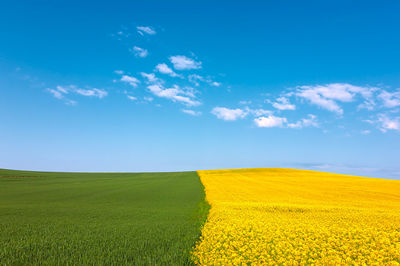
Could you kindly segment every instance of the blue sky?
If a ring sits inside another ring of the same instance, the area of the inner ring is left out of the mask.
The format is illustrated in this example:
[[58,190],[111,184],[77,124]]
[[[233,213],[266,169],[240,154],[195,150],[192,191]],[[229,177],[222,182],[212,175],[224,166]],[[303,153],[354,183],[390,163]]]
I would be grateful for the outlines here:
[[0,19],[0,168],[65,171],[168,171],[225,168],[260,167],[288,167],[319,170],[376,177],[400,178],[400,36],[398,32],[400,22],[399,1],[234,1],[122,1],[82,3],[78,1],[11,1],[1,4]]

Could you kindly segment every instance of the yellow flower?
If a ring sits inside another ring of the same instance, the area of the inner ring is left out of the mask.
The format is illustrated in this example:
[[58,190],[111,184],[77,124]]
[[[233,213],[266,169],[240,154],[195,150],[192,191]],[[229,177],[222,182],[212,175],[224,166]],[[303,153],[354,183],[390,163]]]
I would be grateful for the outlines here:
[[220,170],[198,171],[205,188],[207,200],[211,205],[209,216],[202,230],[202,237],[193,250],[193,259],[196,264],[207,265],[241,265],[245,264],[260,265],[280,264],[285,265],[304,265],[371,264],[400,265],[400,181],[368,178],[292,169],[241,169],[239,170]]

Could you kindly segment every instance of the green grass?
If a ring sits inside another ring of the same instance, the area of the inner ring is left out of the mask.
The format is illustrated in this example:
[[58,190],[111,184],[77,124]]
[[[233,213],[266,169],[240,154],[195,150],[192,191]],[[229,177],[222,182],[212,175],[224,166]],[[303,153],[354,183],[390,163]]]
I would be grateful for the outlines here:
[[56,264],[71,265],[94,264],[121,265],[125,264],[144,265],[178,265],[191,264],[190,251],[199,237],[202,224],[205,220],[208,212],[208,205],[205,201],[203,187],[196,172],[156,173],[75,173],[39,172],[0,170],[0,264],[7,265]]

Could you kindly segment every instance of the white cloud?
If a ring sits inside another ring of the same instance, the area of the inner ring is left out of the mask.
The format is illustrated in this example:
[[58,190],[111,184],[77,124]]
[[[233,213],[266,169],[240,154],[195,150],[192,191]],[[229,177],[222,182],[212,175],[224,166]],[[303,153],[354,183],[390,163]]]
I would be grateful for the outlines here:
[[193,116],[197,116],[201,115],[201,112],[199,111],[190,110],[186,109],[184,109],[181,111],[185,113]]
[[121,81],[124,82],[128,83],[133,87],[137,87],[140,82],[137,78],[136,78],[132,76],[124,75],[121,77]]
[[310,114],[309,113],[308,118],[304,118],[300,120],[295,123],[289,123],[288,122],[287,127],[292,128],[300,128],[298,129],[305,127],[317,127],[319,126],[315,115]]
[[169,58],[175,69],[179,70],[183,70],[200,69],[201,67],[201,62],[197,62],[194,60],[185,56],[181,55],[177,55],[175,56],[170,56]]
[[339,114],[343,114],[343,111],[341,107],[334,101],[330,99],[323,98],[318,92],[312,89],[305,89],[303,90],[298,92],[297,95],[298,96],[302,97],[309,100],[312,103],[330,111],[331,111],[335,112]]
[[361,134],[366,135],[370,134],[372,132],[369,130],[363,130],[362,129]]
[[387,115],[381,114],[379,116],[378,114],[378,119],[376,122],[378,123],[379,127],[379,128],[382,132],[386,132],[389,130],[400,130],[400,117],[392,118],[388,117]]
[[47,91],[51,93],[55,98],[60,99],[64,98],[64,96],[62,92],[58,90],[54,89],[52,89],[48,88]]
[[271,115],[272,113],[271,111],[263,109],[251,109],[246,107],[246,111],[251,114],[255,116]]
[[209,84],[215,87],[217,87],[221,86],[221,83],[219,82],[213,81]]
[[217,87],[221,86],[221,83],[219,82],[213,81],[210,77],[206,77],[206,78],[200,75],[196,74],[192,74],[188,76],[188,80],[196,86],[199,86],[200,84],[200,82],[205,82],[211,86]]
[[195,98],[197,93],[199,92],[194,89],[195,88],[189,87],[185,87],[183,91],[182,92],[183,94],[193,98]]
[[254,121],[257,127],[266,127],[270,128],[271,127],[283,127],[284,125],[287,121],[287,119],[283,117],[278,117],[276,116],[270,115],[266,117],[262,116],[254,119]]
[[186,95],[185,91],[181,89],[176,85],[175,84],[173,88],[170,88],[164,89],[161,84],[155,84],[147,87],[150,91],[150,92],[156,96],[169,99],[173,101],[177,101],[185,104],[189,106],[195,106],[200,105],[200,102],[193,99],[190,97],[184,95]]
[[299,86],[296,95],[300,97],[304,98],[308,100],[312,103],[330,111],[335,112],[339,114],[343,114],[343,109],[338,105],[336,101],[345,102],[352,102],[357,94],[366,99],[370,99],[373,95],[374,90],[375,92],[379,88],[373,88],[356,86],[346,83],[332,83],[327,85],[305,86]]
[[374,109],[376,104],[374,100],[370,98],[371,99],[367,99],[362,103],[358,105],[358,109],[366,109],[370,111]]
[[160,79],[157,78],[154,73],[150,73],[140,72],[141,76],[147,80],[147,83],[154,83],[161,82]]
[[139,46],[134,46],[132,49],[132,51],[136,57],[144,58],[147,57],[148,53],[148,50],[143,48],[137,47]]
[[377,96],[382,100],[384,106],[388,108],[392,108],[400,106],[400,90],[397,91],[392,93],[384,90]]
[[168,68],[168,65],[164,63],[162,63],[157,65],[156,66],[156,70],[161,73],[164,74],[170,75],[171,77],[175,77],[180,76],[174,72],[169,66]]
[[72,85],[68,86],[63,86],[57,85],[59,86],[56,86],[57,91],[58,91],[64,94],[68,94],[71,89],[75,89],[76,87]]
[[199,84],[200,86],[199,81],[204,81],[204,78],[201,76],[196,74],[192,74],[188,76],[188,80],[192,83],[196,85],[194,86],[199,86]]
[[227,121],[234,121],[238,119],[241,119],[247,116],[248,112],[248,111],[237,108],[238,109],[231,109],[223,107],[216,107],[212,109],[211,113],[218,117],[217,118]]
[[108,95],[108,94],[105,90],[94,88],[92,89],[76,89],[76,93],[84,96],[95,97],[100,98],[100,99]]
[[129,95],[127,95],[127,97],[129,100],[133,100],[131,101],[137,100],[137,98],[133,96]]
[[290,103],[288,99],[285,97],[281,97],[277,99],[277,102],[275,102],[272,104],[274,108],[281,110],[295,110],[296,108],[296,106],[295,105]]
[[252,103],[252,101],[239,101],[239,104],[242,105],[248,105]]
[[120,70],[116,70],[113,72],[120,75],[124,74],[124,71]]
[[77,102],[73,100],[71,100],[65,97],[66,94],[73,93],[78,94],[84,96],[90,96],[100,98],[102,98],[108,95],[107,91],[100,89],[95,88],[89,89],[84,89],[78,88],[74,85],[64,86],[57,85],[56,89],[52,89],[48,88],[47,91],[51,93],[54,97],[58,99],[62,99],[65,103],[69,105],[73,105],[77,104]]
[[145,34],[151,35],[155,35],[156,33],[156,31],[150,27],[146,26],[138,26],[136,27],[139,34],[143,36]]

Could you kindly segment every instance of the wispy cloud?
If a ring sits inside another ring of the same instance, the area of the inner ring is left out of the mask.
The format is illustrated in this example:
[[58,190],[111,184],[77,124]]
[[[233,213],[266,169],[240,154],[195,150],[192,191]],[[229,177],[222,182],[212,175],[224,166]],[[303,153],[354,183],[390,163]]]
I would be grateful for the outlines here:
[[137,97],[131,96],[132,95],[127,95],[127,97],[128,99],[133,101],[137,100]]
[[63,86],[59,85],[54,89],[48,88],[47,91],[52,94],[55,98],[62,100],[67,104],[71,105],[75,105],[77,102],[66,97],[66,95],[72,93],[77,94],[83,96],[99,98],[103,98],[107,96],[108,92],[102,89],[93,88],[87,89],[78,88],[77,86],[73,85]]
[[303,98],[308,100],[312,103],[325,109],[339,114],[343,114],[343,109],[339,106],[337,102],[352,102],[357,94],[366,99],[370,99],[373,95],[373,93],[377,88],[362,87],[353,85],[346,83],[332,83],[327,85],[305,86],[301,86],[297,87],[296,95]]
[[142,72],[140,73],[142,77],[146,79],[147,83],[154,83],[163,82],[158,78],[156,77],[154,73],[146,73]]
[[159,73],[170,75],[172,77],[178,77],[179,75],[174,72],[167,64],[163,63],[156,65],[156,71],[161,72]]
[[132,87],[136,88],[140,82],[137,78],[132,76],[126,75],[122,75],[121,79],[119,79],[123,82],[125,82],[131,85]]
[[200,81],[204,81],[204,78],[201,76],[197,74],[192,74],[188,76],[188,78],[189,82],[193,83],[196,86],[200,86],[200,82],[199,84]]
[[55,98],[59,99],[63,99],[64,97],[64,96],[63,92],[59,91],[60,90],[48,88],[47,91],[52,94]]
[[233,109],[231,109],[223,107],[216,107],[212,109],[211,113],[218,117],[217,118],[227,121],[234,121],[238,119],[241,119],[247,116],[248,115],[248,111],[239,108]]
[[137,27],[137,31],[141,36],[142,34],[142,36],[146,34],[151,35],[155,35],[156,33],[156,31],[152,28],[148,26],[137,26],[136,29]]
[[397,92],[392,92],[392,93],[385,90],[383,90],[378,96],[379,99],[382,100],[384,106],[388,108],[392,108],[400,106],[400,90],[395,91]]
[[144,58],[148,56],[148,50],[137,46],[134,46],[132,49],[132,51],[136,57]]
[[175,85],[171,88],[166,88],[166,89],[160,84],[154,84],[147,87],[152,94],[158,97],[169,99],[175,102],[179,102],[187,105],[188,106],[197,106],[201,104],[200,102],[196,100],[189,96],[187,96],[192,94],[188,93],[185,93],[187,92],[179,87],[179,86]]
[[384,114],[379,114],[378,116],[378,120],[376,121],[378,125],[380,130],[383,132],[387,132],[388,130],[392,130],[399,131],[400,129],[400,117],[390,118],[388,115]]
[[192,74],[188,76],[188,78],[189,82],[193,83],[196,86],[200,86],[200,82],[204,82],[209,85],[214,87],[218,87],[222,85],[220,84],[222,83],[214,81],[209,77],[204,77],[200,75],[196,74]]
[[193,116],[200,116],[202,113],[200,111],[196,111],[187,109],[183,109],[182,112]]
[[100,99],[103,98],[109,94],[104,90],[95,88],[91,89],[78,89],[75,91],[76,93],[84,96],[100,98]]
[[310,114],[309,113],[308,118],[304,118],[300,120],[295,123],[289,123],[288,122],[287,127],[292,128],[297,128],[299,129],[305,127],[318,127],[319,125],[317,121],[317,117],[314,115]]
[[266,117],[263,116],[255,118],[254,121],[257,127],[264,127],[268,128],[275,127],[283,127],[287,120],[285,117],[279,117],[272,115],[270,115]]
[[221,83],[219,82],[214,81],[210,82],[210,85],[216,87],[217,87],[221,86]]
[[171,62],[176,70],[183,70],[200,69],[201,67],[201,62],[197,62],[193,59],[187,57],[183,55],[177,55],[175,56],[170,56],[169,58]]
[[305,118],[301,119],[294,123],[289,123],[287,118],[286,117],[282,117],[276,116],[272,114],[267,115],[269,116],[261,116],[254,119],[254,121],[257,127],[271,128],[272,127],[279,127],[284,128],[282,127],[300,129],[306,127],[317,127],[319,126],[315,115],[310,114]]
[[247,107],[244,109],[249,113],[255,116],[271,115],[273,113],[272,111],[259,108],[257,109],[251,109]]
[[279,97],[281,98],[277,98],[276,102],[272,103],[272,106],[277,109],[280,110],[295,110],[296,108],[296,106],[295,105],[290,103],[288,99],[285,97]]

